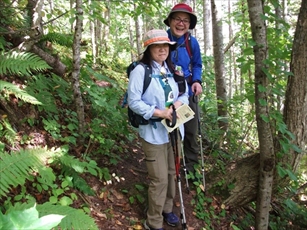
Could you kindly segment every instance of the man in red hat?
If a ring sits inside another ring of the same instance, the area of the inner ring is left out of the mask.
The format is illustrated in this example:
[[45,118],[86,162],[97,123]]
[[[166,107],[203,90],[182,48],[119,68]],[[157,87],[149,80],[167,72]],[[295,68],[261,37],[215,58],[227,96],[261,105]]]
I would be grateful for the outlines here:
[[[202,92],[202,82],[201,78],[202,72],[202,62],[199,44],[196,38],[189,34],[189,29],[194,29],[197,22],[197,17],[190,6],[183,3],[179,3],[173,7],[164,22],[169,28],[167,31],[170,40],[177,42],[177,48],[172,53],[172,61],[176,69],[181,71],[187,81],[189,88],[189,105],[196,114],[198,104],[193,98],[193,96],[199,96]],[[194,165],[198,163],[199,145],[197,139],[198,121],[197,114],[193,119],[184,124],[185,131],[184,140],[184,153],[186,161],[186,168],[188,172],[195,173]],[[190,41],[186,43],[186,39],[190,39]],[[186,46],[190,43],[190,47]]]

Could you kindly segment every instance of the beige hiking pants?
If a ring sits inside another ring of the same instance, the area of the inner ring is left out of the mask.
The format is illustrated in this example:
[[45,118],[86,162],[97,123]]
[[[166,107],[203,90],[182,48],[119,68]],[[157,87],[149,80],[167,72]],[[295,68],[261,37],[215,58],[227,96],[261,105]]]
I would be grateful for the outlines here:
[[[163,219],[162,212],[168,213],[173,211],[173,200],[175,196],[176,192],[176,174],[175,169],[174,154],[171,142],[165,144],[159,145],[150,144],[142,139],[142,146],[145,156],[146,164],[150,181],[148,191],[148,200],[147,223],[151,228],[162,228],[163,224]],[[179,156],[180,154],[180,148],[181,144],[180,135],[178,135],[178,141],[177,139],[178,146]]]

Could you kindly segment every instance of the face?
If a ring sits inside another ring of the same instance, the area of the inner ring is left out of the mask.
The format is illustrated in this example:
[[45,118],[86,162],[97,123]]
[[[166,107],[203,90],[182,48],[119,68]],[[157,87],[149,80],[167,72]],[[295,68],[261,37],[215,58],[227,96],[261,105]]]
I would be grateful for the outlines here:
[[190,17],[188,13],[180,12],[176,12],[171,15],[169,23],[171,32],[173,36],[177,37],[181,37],[183,35],[188,31],[190,24]]
[[167,58],[169,54],[169,44],[165,43],[166,44],[153,44],[149,46],[150,52],[152,59],[161,65]]

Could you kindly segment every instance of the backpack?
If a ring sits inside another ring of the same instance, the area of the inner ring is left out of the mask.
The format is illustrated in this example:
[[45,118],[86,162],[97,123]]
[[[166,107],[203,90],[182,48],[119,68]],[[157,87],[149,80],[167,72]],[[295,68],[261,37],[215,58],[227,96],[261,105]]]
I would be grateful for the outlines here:
[[[151,77],[152,71],[151,67],[141,62],[135,61],[134,61],[127,67],[126,72],[128,79],[130,75],[130,72],[139,64],[140,64],[144,67],[145,71],[144,81],[143,86],[142,95],[146,91],[151,81]],[[133,127],[138,128],[140,124],[141,125],[145,125],[149,124],[150,121],[160,121],[163,120],[159,118],[157,119],[153,119],[147,120],[145,119],[140,115],[131,110],[128,105],[128,118],[129,122]],[[173,75],[174,79],[177,83],[179,88],[179,95],[185,92],[186,88],[185,80],[184,77],[180,76],[175,73]],[[123,107],[128,104],[127,101],[128,97],[128,93],[126,91],[124,100],[122,106]]]
[[[178,85],[179,89],[179,95],[183,94],[184,93],[186,88],[186,83],[185,85],[186,80],[185,78],[175,73],[177,72],[175,71],[173,76]],[[192,57],[193,57],[192,53],[191,38],[190,34],[192,33],[188,32],[184,34],[185,38],[184,36],[185,43],[183,47],[186,47],[186,49],[190,58],[190,64],[191,66]]]
[[[130,72],[139,64],[141,64],[145,69],[145,74],[144,79],[142,95],[146,91],[151,81],[151,77],[152,69],[148,66],[140,62],[134,61],[128,66],[126,71],[128,79],[130,75]],[[140,124],[141,125],[145,125],[149,124],[149,121],[145,119],[140,115],[131,110],[128,105],[128,118],[129,122],[133,127],[138,128]],[[128,97],[128,95],[126,92],[126,96]]]
[[[192,69],[192,62],[193,54],[191,42],[191,34],[192,33],[188,32],[184,34],[184,45],[181,44],[180,47],[185,47],[187,51],[190,58],[190,61],[189,68]],[[180,92],[179,95],[185,92],[185,84],[186,80],[184,77],[182,80],[182,77],[175,74],[174,75],[175,81],[178,83],[179,91]],[[177,47],[178,49],[178,45],[177,43]],[[189,81],[191,80],[190,78]],[[191,76],[190,77],[191,79]]]
[[192,33],[188,32],[184,34],[185,38],[185,46],[188,53],[190,57],[190,60],[192,60],[193,55],[191,41],[191,34]]

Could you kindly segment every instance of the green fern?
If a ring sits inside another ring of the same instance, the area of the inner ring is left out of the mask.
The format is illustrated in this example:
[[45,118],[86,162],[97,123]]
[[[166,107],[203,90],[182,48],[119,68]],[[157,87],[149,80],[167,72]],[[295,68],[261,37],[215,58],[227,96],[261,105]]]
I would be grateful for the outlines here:
[[[73,156],[67,155],[65,155],[60,157],[53,163],[62,165],[61,166],[63,176],[67,176],[72,177],[72,181],[75,188],[84,193],[90,195],[95,195],[94,191],[93,191],[87,183],[80,175],[81,174],[86,172],[90,172],[88,170],[89,166],[92,166],[87,162],[83,161],[83,162]],[[100,170],[97,166],[96,168],[92,170]]]
[[0,75],[5,75],[14,74],[22,76],[22,75],[29,76],[31,75],[33,70],[36,71],[40,71],[52,68],[48,64],[38,56],[32,53],[22,52],[11,51],[7,53],[1,53],[0,56]]
[[45,203],[42,205],[38,205],[38,207],[37,208],[41,215],[54,214],[64,215],[66,216],[61,222],[59,226],[62,229],[73,229],[78,230],[78,229],[82,230],[87,229],[94,230],[98,229],[98,228],[93,218],[92,218],[86,214],[81,210],[74,209],[70,207],[67,206],[53,205],[49,203]]
[[34,77],[33,77],[27,81],[27,86],[25,90],[39,100],[43,102],[43,105],[39,107],[39,110],[43,110],[49,113],[58,114],[62,110],[62,106],[57,107],[59,104],[58,98],[61,98],[61,103],[70,104],[72,103],[72,97],[68,95],[72,95],[70,83],[66,81],[62,78],[56,75],[52,75],[52,77],[45,78],[47,77],[42,74],[38,74]]
[[[0,92],[5,97],[7,97],[12,94],[16,96],[15,97],[20,99],[25,102],[36,105],[41,105],[43,104],[34,97],[30,95],[25,91],[21,89],[17,86],[11,83],[5,81],[1,81],[0,79]],[[1,98],[1,94],[0,95]]]
[[[83,230],[87,229],[94,230],[98,230],[98,228],[96,224],[95,223],[94,219],[89,216],[81,210],[75,209],[71,207],[67,206],[55,205],[48,202],[41,205],[37,203],[36,207],[40,217],[45,216],[50,214],[54,214],[65,215],[65,218],[62,219],[60,224],[58,225],[61,229],[66,230],[64,229],[71,230],[69,229],[79,230]],[[29,204],[24,203],[22,204],[16,204],[15,206],[11,207],[7,210],[7,213],[12,211],[15,210],[20,210],[20,211],[28,208],[33,207],[33,203],[29,203]]]
[[17,138],[17,134],[7,119],[7,118],[2,117],[2,119],[0,121],[0,139],[4,138],[7,142],[13,146],[14,146],[16,138]]
[[31,179],[31,174],[29,173],[34,170],[42,167],[47,158],[51,156],[55,152],[41,148],[37,148],[39,149],[23,150],[16,152],[12,152],[11,154],[5,153],[0,153],[0,173],[1,177],[0,184],[0,198],[8,193],[11,188],[20,185],[24,185],[26,179]]
[[61,221],[65,216],[61,215],[52,214],[41,217],[39,217],[39,214],[36,208],[36,204],[34,206],[28,209],[22,210],[21,211],[17,210],[13,210],[8,213],[4,216],[0,211],[0,219],[2,220],[2,224],[0,226],[0,230],[9,229],[21,230],[28,229],[40,229],[51,230],[55,227],[59,225]]
[[6,43],[6,42],[4,38],[4,37],[1,36],[0,39],[0,50],[4,50]]
[[73,43],[73,36],[70,34],[55,33],[53,32],[54,33],[49,33],[41,37],[40,42],[45,41],[49,41],[53,43],[57,43],[58,44],[65,47],[72,47]]
[[67,176],[72,178],[72,182],[74,187],[83,193],[91,196],[95,195],[94,191],[92,189],[87,183],[80,175],[80,174],[76,172],[73,168],[62,165],[62,171],[64,176]]

